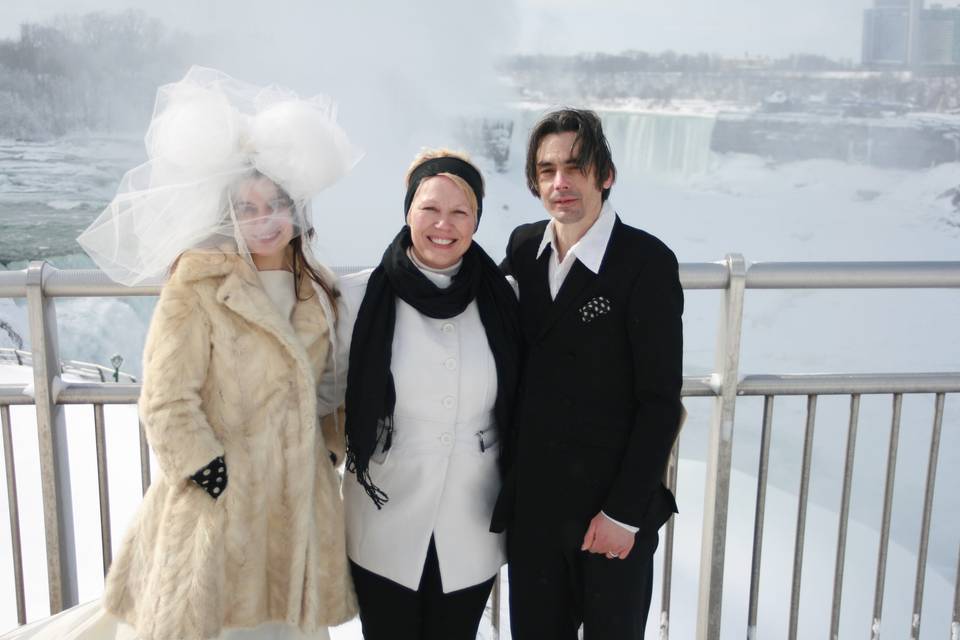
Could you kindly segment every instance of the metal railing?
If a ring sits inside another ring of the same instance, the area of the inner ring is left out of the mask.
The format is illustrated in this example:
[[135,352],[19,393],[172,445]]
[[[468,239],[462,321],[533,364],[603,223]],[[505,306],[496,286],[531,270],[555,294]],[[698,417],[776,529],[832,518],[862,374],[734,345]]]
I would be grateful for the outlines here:
[[[719,290],[723,292],[714,374],[684,379],[683,396],[713,398],[705,483],[696,632],[697,640],[719,640],[720,633],[735,412],[738,396],[764,397],[753,534],[747,637],[753,639],[756,633],[773,408],[778,396],[806,396],[807,400],[787,636],[793,640],[797,634],[813,438],[818,398],[822,395],[849,395],[850,405],[832,599],[830,638],[838,637],[855,446],[861,396],[890,395],[893,406],[872,620],[865,622],[878,639],[883,602],[902,401],[905,394],[933,394],[935,406],[918,550],[911,637],[918,638],[924,594],[924,579],[946,394],[960,393],[960,372],[907,374],[739,375],[745,289],[763,289],[960,288],[960,262],[757,263],[748,267],[741,255],[728,255],[722,263],[681,264],[681,281],[686,290]],[[20,387],[0,386],[0,406],[18,617],[20,624],[26,622],[15,467],[10,429],[10,405],[35,405],[37,415],[50,608],[54,613],[77,603],[76,563],[65,440],[63,406],[70,404],[93,404],[97,455],[104,575],[109,567],[112,550],[107,482],[103,405],[136,403],[139,384],[102,382],[64,383],[59,378],[55,297],[146,296],[159,294],[159,287],[128,288],[113,283],[95,270],[62,271],[38,261],[22,271],[0,272],[0,297],[27,299],[33,359],[34,395],[26,395]],[[674,525],[672,518],[664,532],[659,638],[669,638],[673,571]],[[149,455],[142,424],[140,428],[141,487],[145,493],[150,481]],[[958,565],[952,619],[951,640],[960,639],[960,569]],[[677,489],[679,450],[675,447],[667,468],[666,481],[673,490]],[[492,598],[495,633],[500,629],[498,588]]]

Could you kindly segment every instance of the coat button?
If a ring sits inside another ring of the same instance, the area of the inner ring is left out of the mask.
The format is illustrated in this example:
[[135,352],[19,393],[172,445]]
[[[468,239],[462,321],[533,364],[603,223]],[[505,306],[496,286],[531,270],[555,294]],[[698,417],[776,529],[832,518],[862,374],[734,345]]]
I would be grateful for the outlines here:
[[441,328],[443,332],[447,334],[451,334],[455,331],[455,327],[453,323],[448,322],[443,324]]
[[457,364],[456,359],[451,357],[444,361],[444,367],[448,370],[452,370],[456,369]]
[[455,398],[452,396],[445,396],[442,401],[442,405],[444,408],[451,409],[455,406]]
[[440,442],[444,445],[450,445],[453,439],[450,433],[444,432],[446,433],[441,434],[440,438]]

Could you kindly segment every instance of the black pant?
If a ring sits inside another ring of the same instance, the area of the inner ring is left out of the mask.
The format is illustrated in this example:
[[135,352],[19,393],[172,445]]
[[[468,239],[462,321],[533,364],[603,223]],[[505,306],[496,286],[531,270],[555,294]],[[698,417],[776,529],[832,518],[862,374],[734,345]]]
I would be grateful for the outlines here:
[[351,570],[358,599],[360,619],[365,640],[475,640],[480,621],[495,577],[477,585],[445,594],[442,589],[438,558],[432,538],[418,590],[413,591],[351,562]]
[[584,640],[643,640],[651,600],[653,583],[653,556],[658,544],[658,533],[639,534],[627,559],[609,559],[604,555],[580,551],[583,533],[581,527],[546,528],[538,526],[527,529],[519,525],[508,532],[508,557],[511,630],[514,640],[576,640],[579,627],[583,624]]

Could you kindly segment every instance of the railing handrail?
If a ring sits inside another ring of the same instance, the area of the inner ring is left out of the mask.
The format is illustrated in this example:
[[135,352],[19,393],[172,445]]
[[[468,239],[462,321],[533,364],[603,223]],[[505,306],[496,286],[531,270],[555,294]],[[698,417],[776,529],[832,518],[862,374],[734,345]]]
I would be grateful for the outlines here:
[[794,395],[876,395],[929,393],[928,394],[960,392],[960,372],[925,372],[923,373],[880,373],[757,375],[747,375],[738,383],[738,396]]
[[960,288],[960,261],[902,261],[880,262],[875,261],[823,262],[756,262],[747,267],[746,289],[852,289],[875,288]]
[[[960,288],[960,261],[810,261],[806,262],[758,262],[747,265],[745,288],[750,289],[777,289],[940,288]],[[129,287],[112,281],[102,271],[95,269],[59,269],[45,264],[42,288],[46,297],[114,297],[158,295],[163,286],[156,284]],[[680,279],[684,289],[725,289],[729,283],[729,272],[725,262],[696,262],[680,264]],[[26,298],[27,269],[10,271],[0,271],[0,298]],[[347,273],[362,269],[363,265],[333,268],[336,273]]]
[[[737,385],[737,396],[831,395],[874,395],[960,393],[960,372],[872,373],[756,375],[742,376]],[[142,384],[125,382],[121,383],[92,381],[88,382],[64,382],[57,393],[57,403],[65,405],[108,404],[136,404]],[[719,395],[719,387],[713,377],[684,376],[681,396],[686,397],[715,397]],[[24,405],[34,403],[33,395],[24,392],[23,384],[0,384],[0,405]]]

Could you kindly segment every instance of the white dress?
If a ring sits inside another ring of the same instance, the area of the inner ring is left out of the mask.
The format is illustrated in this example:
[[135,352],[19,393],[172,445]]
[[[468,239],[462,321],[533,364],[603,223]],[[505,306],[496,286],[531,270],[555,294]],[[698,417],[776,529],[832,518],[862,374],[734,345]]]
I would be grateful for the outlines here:
[[[69,609],[51,617],[26,625],[0,636],[0,640],[139,640],[133,628],[103,609],[99,599]],[[312,633],[303,633],[298,627],[279,622],[268,622],[252,628],[227,628],[214,640],[330,640],[328,630],[324,628]],[[292,273],[285,271],[265,271],[259,273],[262,284],[268,296],[283,316],[289,318],[296,303],[296,297]]]

